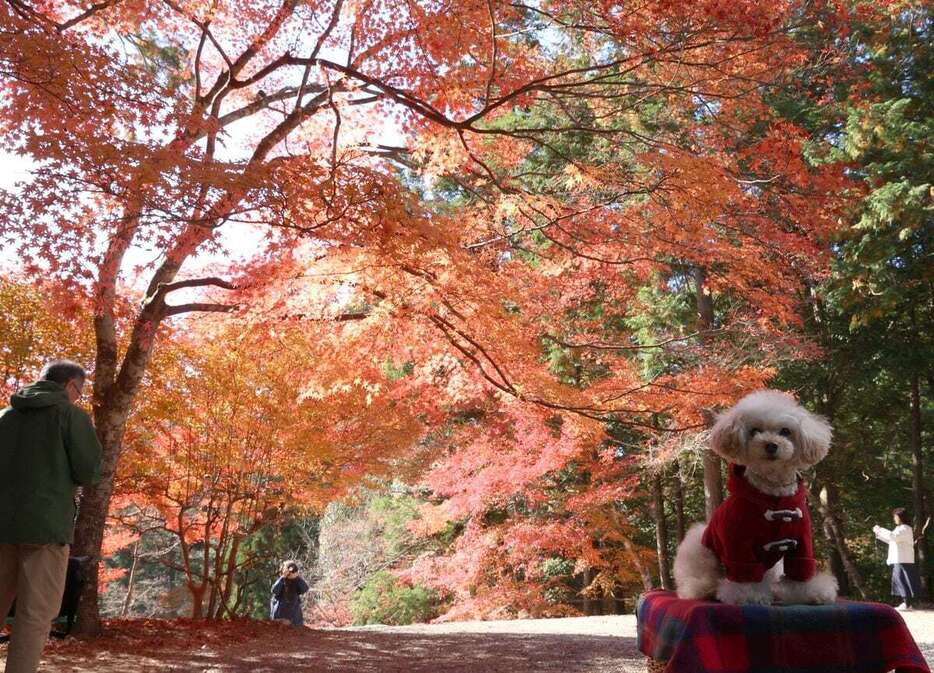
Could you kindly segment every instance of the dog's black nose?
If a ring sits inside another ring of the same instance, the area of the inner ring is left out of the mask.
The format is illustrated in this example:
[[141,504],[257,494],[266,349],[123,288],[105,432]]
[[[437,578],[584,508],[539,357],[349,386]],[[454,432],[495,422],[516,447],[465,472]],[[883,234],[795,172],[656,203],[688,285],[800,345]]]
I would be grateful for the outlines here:
[[769,442],[765,446],[765,450],[769,455],[773,455],[777,453],[778,447],[776,443]]

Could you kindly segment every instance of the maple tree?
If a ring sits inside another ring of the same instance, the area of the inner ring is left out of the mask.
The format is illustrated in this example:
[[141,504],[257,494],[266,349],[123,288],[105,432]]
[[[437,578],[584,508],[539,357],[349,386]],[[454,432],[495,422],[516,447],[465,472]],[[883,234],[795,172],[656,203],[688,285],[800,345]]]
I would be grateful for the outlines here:
[[34,381],[50,357],[65,357],[82,360],[93,354],[93,338],[89,311],[81,295],[70,293],[52,284],[33,284],[17,278],[0,276],[0,371],[0,394],[4,399],[17,389]]
[[160,388],[151,387],[134,415],[127,438],[127,454],[119,469],[112,511],[115,519],[138,533],[163,530],[175,538],[179,554],[159,559],[183,574],[192,599],[192,618],[213,618],[238,615],[243,596],[239,578],[260,560],[244,541],[263,527],[275,526],[287,519],[321,509],[326,502],[341,495],[364,475],[380,475],[411,445],[422,428],[391,397],[359,384],[328,392],[324,398],[312,400],[302,394],[307,382],[295,376],[297,357],[307,357],[306,335],[298,336],[291,330],[270,338],[268,334],[244,333],[238,325],[173,341],[174,360],[159,369]]
[[[816,13],[834,13],[833,3],[650,2],[632,8],[589,2],[415,4],[392,0],[353,2],[102,2],[88,7],[61,0],[37,7],[15,0],[2,6],[2,73],[8,92],[0,106],[4,148],[38,160],[31,181],[3,199],[3,234],[30,272],[77,280],[92,290],[95,334],[94,416],[104,450],[104,480],[85,495],[77,528],[78,552],[97,557],[130,416],[163,322],[186,314],[243,312],[247,319],[341,323],[329,338],[356,353],[380,353],[379,361],[364,356],[359,372],[334,371],[334,381],[378,379],[383,361],[413,365],[414,375],[396,387],[418,393],[425,417],[439,419],[454,405],[494,395],[516,424],[526,412],[538,419],[541,459],[519,463],[516,486],[541,477],[570,458],[569,441],[590,452],[607,419],[631,428],[655,428],[651,414],[662,416],[667,431],[699,426],[700,388],[706,404],[727,401],[763,376],[725,359],[685,373],[669,371],[647,381],[630,353],[659,346],[633,341],[614,319],[604,320],[594,304],[626,306],[659,270],[671,270],[672,260],[705,270],[708,291],[740,299],[718,330],[737,339],[750,328],[772,337],[797,320],[794,289],[800,276],[820,267],[820,239],[834,223],[821,195],[833,192],[840,176],[832,166],[817,171],[802,162],[803,135],[771,114],[761,95],[801,59],[789,32]],[[543,338],[587,359],[598,374],[585,381],[561,381],[541,361]],[[228,273],[195,274],[197,254],[228,255],[237,236],[258,240]],[[118,312],[133,283],[144,285],[143,299],[127,318],[126,341],[118,339]],[[97,588],[91,582],[82,605],[82,629],[97,630]],[[445,203],[419,202],[417,189],[449,194]],[[561,441],[545,438],[554,413],[561,417]],[[387,120],[406,145],[384,143]],[[589,143],[587,154],[572,152],[574,143]],[[539,410],[522,412],[508,399]]]

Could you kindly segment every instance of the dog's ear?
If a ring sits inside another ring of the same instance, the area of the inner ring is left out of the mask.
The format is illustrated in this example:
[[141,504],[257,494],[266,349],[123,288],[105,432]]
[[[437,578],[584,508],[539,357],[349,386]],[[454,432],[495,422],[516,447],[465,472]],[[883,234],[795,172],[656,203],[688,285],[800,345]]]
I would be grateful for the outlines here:
[[799,420],[799,448],[801,461],[809,465],[813,465],[821,461],[828,452],[832,437],[832,429],[828,421],[823,417],[812,413],[806,410],[802,410],[802,414]]
[[728,461],[735,463],[742,453],[745,445],[745,426],[742,415],[735,407],[718,416],[710,434],[710,443],[711,449]]

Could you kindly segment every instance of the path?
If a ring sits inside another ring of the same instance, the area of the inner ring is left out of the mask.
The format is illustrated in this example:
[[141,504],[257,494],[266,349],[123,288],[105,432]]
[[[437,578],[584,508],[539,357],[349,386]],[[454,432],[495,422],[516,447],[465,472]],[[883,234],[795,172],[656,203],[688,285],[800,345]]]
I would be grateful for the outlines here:
[[[60,642],[47,654],[45,670],[61,673],[116,673],[178,671],[194,673],[480,673],[637,673],[645,671],[644,659],[636,648],[634,616],[614,616],[543,620],[471,622],[403,627],[364,627],[326,630],[298,629],[262,624],[232,627],[209,633],[191,625],[154,638],[152,631],[142,640],[113,637],[102,646]],[[934,662],[934,612],[920,611],[903,615],[929,661]],[[166,628],[154,622],[145,629]]]

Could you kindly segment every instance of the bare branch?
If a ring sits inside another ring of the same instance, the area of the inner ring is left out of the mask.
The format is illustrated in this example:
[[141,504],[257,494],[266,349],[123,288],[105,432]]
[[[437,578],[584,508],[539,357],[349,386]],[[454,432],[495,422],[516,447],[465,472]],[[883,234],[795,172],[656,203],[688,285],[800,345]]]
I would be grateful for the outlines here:
[[230,290],[236,290],[237,286],[223,279],[216,277],[207,277],[203,278],[191,279],[169,283],[162,283],[158,286],[159,290],[164,294],[180,289],[192,287],[215,286]]
[[489,106],[492,88],[496,75],[496,62],[498,57],[498,53],[496,41],[496,20],[492,0],[487,0],[487,6],[490,22],[490,72],[486,83],[484,105]]
[[[252,102],[219,117],[215,126],[218,131],[235,122],[246,118],[270,107],[272,103],[287,100],[297,95],[298,91],[295,87],[285,87],[279,91],[261,96]],[[207,131],[200,128],[189,136],[192,140],[199,140],[207,135]],[[305,86],[305,93],[312,91],[319,94],[323,92],[325,88],[318,85]]]
[[173,306],[166,305],[163,315],[169,317],[190,312],[206,312],[229,313],[234,311],[239,307],[236,305],[231,305],[207,303],[191,303]]
[[337,24],[344,0],[337,0],[331,14],[329,22],[319,37],[311,54],[309,61],[312,62],[316,59],[324,43]]
[[203,49],[207,36],[206,28],[202,28],[198,47],[197,47],[194,65],[195,86],[194,99],[196,106],[201,101],[201,90],[202,86],[201,75],[201,62]]
[[325,73],[327,83],[328,105],[332,110],[334,117],[334,127],[332,137],[331,160],[331,165],[332,199],[336,194],[337,168],[337,159],[339,136],[342,121],[340,112],[334,100],[329,76]]
[[58,25],[57,32],[63,32],[100,11],[117,4],[118,0],[104,0],[106,1],[93,4],[87,9],[74,17]]
[[307,314],[301,313],[283,315],[278,318],[281,320],[296,320],[316,322],[346,322],[362,320],[370,316],[370,311],[358,311],[342,313],[332,316],[311,316]]
[[[324,43],[337,24],[342,6],[344,0],[337,0],[334,7],[328,24],[325,29],[319,37],[311,53],[304,71],[301,85],[299,86],[297,99],[295,105],[295,110],[300,109],[305,88],[312,67]],[[328,82],[328,87],[330,92],[330,82]]]
[[700,330],[690,334],[680,337],[675,337],[654,343],[650,344],[636,344],[630,345],[612,344],[608,344],[596,342],[576,343],[565,341],[553,335],[546,334],[544,338],[566,348],[579,349],[608,350],[624,351],[653,349],[663,347],[668,344],[686,341],[699,337],[704,337],[724,331],[721,329],[711,329],[709,330]]

